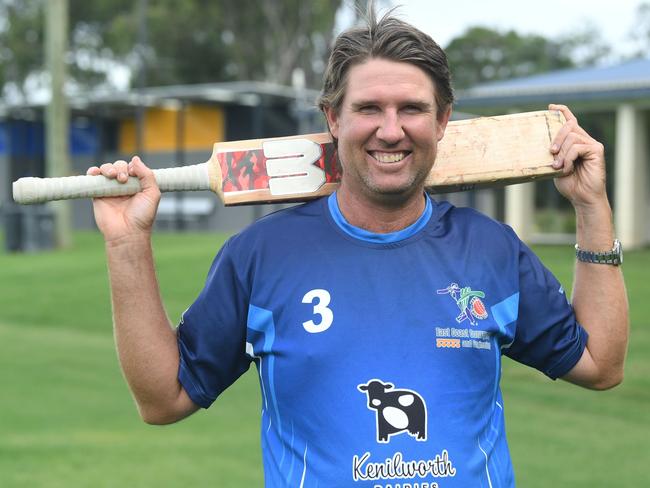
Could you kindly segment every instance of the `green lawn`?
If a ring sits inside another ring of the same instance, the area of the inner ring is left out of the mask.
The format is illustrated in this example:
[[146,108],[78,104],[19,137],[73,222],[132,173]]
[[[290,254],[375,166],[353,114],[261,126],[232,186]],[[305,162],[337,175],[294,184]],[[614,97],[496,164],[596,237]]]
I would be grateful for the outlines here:
[[[260,403],[256,376],[252,369],[210,409],[174,426],[154,427],[141,423],[120,373],[113,346],[108,289],[101,237],[93,233],[77,233],[73,250],[27,255],[0,254],[0,386],[0,487],[93,487],[262,486],[258,432]],[[632,335],[625,383],[613,391],[597,393],[545,379],[542,375],[505,359],[503,384],[509,440],[520,487],[650,487],[650,288],[646,275],[650,270],[650,251],[626,254],[625,271],[632,313]],[[212,234],[158,234],[155,245],[161,287],[170,317],[174,322],[199,291],[212,258],[225,237]],[[535,249],[570,290],[572,259],[571,248],[547,247]]]

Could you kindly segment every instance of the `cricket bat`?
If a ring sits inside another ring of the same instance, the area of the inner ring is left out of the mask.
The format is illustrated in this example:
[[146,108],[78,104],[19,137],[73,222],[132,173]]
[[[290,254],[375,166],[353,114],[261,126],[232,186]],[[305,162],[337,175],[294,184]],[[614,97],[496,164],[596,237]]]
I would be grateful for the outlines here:
[[[235,205],[305,201],[330,194],[336,189],[342,176],[335,147],[328,132],[298,136],[215,143],[211,157],[207,162],[195,165],[154,170],[156,180],[162,192],[177,191],[210,190],[217,193],[226,206]],[[431,193],[445,193],[516,183],[557,176],[560,172],[552,168],[553,156],[550,152],[551,142],[566,120],[558,111],[537,111],[525,113],[453,121],[448,124],[444,138],[439,144],[435,163],[426,181],[426,190]],[[54,200],[132,195],[140,190],[139,180],[133,176],[123,184],[105,177],[84,175],[55,178],[21,178],[13,183],[13,198],[17,203],[30,204]]]

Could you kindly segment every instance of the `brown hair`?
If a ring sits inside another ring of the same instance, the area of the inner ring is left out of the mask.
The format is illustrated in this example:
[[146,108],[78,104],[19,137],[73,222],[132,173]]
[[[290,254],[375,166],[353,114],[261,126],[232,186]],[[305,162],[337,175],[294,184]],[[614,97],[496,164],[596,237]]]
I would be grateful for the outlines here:
[[454,99],[447,58],[440,46],[428,35],[411,25],[392,16],[392,9],[378,21],[371,1],[369,3],[365,25],[346,30],[337,37],[331,52],[326,69],[323,88],[317,103],[320,109],[331,108],[338,112],[344,98],[348,72],[350,68],[374,58],[380,58],[393,61],[410,63],[424,70],[434,83],[438,117],[442,115],[452,103]]

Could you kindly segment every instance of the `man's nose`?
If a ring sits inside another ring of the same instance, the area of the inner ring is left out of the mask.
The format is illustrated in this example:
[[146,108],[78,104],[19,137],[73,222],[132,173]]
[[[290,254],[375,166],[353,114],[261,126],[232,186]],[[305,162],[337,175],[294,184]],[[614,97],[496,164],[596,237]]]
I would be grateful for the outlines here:
[[376,132],[377,138],[389,145],[393,145],[399,142],[404,136],[404,131],[398,114],[394,111],[388,111],[384,113]]

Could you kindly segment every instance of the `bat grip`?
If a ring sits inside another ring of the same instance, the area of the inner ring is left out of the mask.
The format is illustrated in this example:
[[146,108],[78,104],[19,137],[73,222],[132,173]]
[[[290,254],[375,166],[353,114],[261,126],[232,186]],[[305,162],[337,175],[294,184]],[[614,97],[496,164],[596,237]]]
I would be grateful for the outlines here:
[[[13,183],[13,197],[16,202],[22,204],[31,204],[55,200],[133,195],[141,190],[138,178],[129,176],[127,183],[120,183],[116,180],[107,178],[101,175],[95,176],[85,175],[83,176],[76,176],[52,178],[37,178],[31,177],[21,178]],[[158,186],[162,192],[179,191],[210,190],[207,162],[195,165],[153,170]]]

